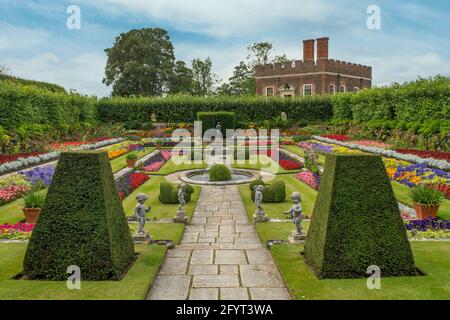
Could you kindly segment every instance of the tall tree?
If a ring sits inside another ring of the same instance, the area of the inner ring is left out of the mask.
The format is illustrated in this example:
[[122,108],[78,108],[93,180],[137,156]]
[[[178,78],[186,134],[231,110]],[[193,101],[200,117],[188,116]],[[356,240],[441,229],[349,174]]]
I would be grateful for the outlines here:
[[234,95],[238,95],[253,94],[256,89],[256,82],[254,69],[251,65],[247,64],[242,60],[239,65],[234,68],[233,76],[229,80],[229,94]]
[[208,95],[214,92],[214,86],[218,83],[217,76],[213,73],[212,66],[212,60],[208,57],[205,61],[198,58],[193,60],[192,64],[193,80],[193,95]]
[[11,72],[9,68],[5,65],[0,65],[0,76],[6,76],[10,75],[10,71]]
[[165,93],[169,90],[170,80],[173,79],[174,63],[175,59],[174,54],[174,49],[168,34],[164,29],[156,28],[145,28],[138,30],[132,30],[117,37],[113,47],[105,50],[108,58],[103,81],[107,86],[113,85],[112,96],[128,96],[132,95],[155,96],[159,96]]
[[172,78],[170,82],[169,89],[170,93],[174,94],[179,93],[192,93],[193,87],[193,74],[192,70],[188,67],[185,62],[181,61],[177,61],[175,64],[173,73]]

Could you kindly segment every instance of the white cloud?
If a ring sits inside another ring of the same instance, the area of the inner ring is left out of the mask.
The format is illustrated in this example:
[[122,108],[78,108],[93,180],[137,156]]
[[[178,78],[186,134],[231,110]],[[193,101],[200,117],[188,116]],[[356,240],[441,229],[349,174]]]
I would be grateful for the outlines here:
[[5,23],[0,23],[0,52],[5,51],[22,50],[26,49],[28,50],[39,46],[44,43],[48,43],[48,40],[50,36],[48,32],[43,30],[25,28]]

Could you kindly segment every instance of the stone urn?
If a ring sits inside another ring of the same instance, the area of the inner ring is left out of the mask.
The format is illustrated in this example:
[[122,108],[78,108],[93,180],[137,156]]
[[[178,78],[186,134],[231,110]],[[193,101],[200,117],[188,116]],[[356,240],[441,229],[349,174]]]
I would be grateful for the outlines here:
[[39,208],[22,208],[22,210],[25,216],[27,224],[36,224],[37,220],[38,220],[41,209]]
[[130,168],[134,168],[136,165],[137,160],[133,159],[128,159],[126,160],[127,164],[127,167]]
[[423,220],[427,218],[435,218],[437,217],[437,213],[439,209],[440,205],[436,206],[424,205],[416,203],[415,205],[415,209],[418,219]]

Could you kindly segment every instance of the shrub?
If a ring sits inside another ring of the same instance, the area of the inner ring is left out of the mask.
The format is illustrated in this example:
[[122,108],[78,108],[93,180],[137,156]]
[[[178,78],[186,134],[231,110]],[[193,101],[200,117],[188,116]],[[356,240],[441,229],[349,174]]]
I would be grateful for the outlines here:
[[285,185],[284,181],[275,181],[270,185],[265,183],[260,179],[254,181],[248,186],[251,191],[251,198],[254,202],[255,198],[255,190],[254,190],[257,185],[263,185],[264,187],[262,194],[263,194],[263,203],[281,203],[285,201],[286,196]]
[[212,181],[230,181],[232,178],[231,173],[229,169],[226,165],[218,164],[216,164],[211,167],[209,171],[209,180]]
[[197,112],[197,121],[202,121],[202,131],[203,133],[209,129],[215,129],[216,125],[218,120],[221,125],[221,130],[224,140],[226,136],[226,129],[235,129],[235,116],[234,112]]
[[126,155],[126,160],[137,160],[138,158],[138,152],[134,151],[129,153]]
[[305,260],[319,278],[346,278],[367,277],[367,268],[372,265],[380,266],[382,276],[411,276],[416,275],[413,256],[396,200],[381,157],[374,155],[336,155],[332,154],[327,156],[324,170],[311,220],[311,224],[305,246]]
[[24,260],[24,275],[29,279],[42,279],[62,281],[67,279],[67,267],[71,265],[80,266],[83,280],[96,280],[119,279],[129,266],[134,256],[134,246],[121,202],[119,198],[113,175],[106,152],[85,151],[62,153],[44,205],[37,223],[29,242]]
[[[164,204],[179,204],[178,197],[179,186],[177,186],[167,182],[162,182],[160,185],[160,190],[159,201]],[[191,200],[192,195],[194,192],[194,188],[190,185],[186,185],[185,192],[185,200],[188,204]]]
[[436,189],[432,188],[428,188],[424,186],[418,186],[420,187],[412,188],[410,191],[410,196],[413,201],[418,204],[425,206],[439,206],[442,202],[444,197],[443,193]]

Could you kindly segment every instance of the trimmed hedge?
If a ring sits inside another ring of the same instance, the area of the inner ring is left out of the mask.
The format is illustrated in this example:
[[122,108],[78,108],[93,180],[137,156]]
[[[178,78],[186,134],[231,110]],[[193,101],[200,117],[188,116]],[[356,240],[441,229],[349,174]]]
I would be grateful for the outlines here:
[[44,82],[38,81],[19,78],[14,76],[4,75],[0,74],[0,81],[8,81],[19,84],[20,85],[33,86],[53,92],[67,93],[65,89],[61,86],[55,84]]
[[[160,190],[159,201],[164,204],[179,204],[178,196],[179,186],[166,182],[161,182],[160,185]],[[188,204],[191,200],[192,195],[194,192],[194,188],[190,185],[186,185],[185,192],[185,200]]]
[[277,97],[268,98],[264,97],[198,97],[177,95],[164,98],[103,98],[97,102],[99,120],[106,122],[126,122],[132,120],[146,122],[154,111],[159,122],[194,122],[198,112],[215,112],[219,111],[233,112],[239,117],[236,122],[259,122],[280,116],[283,111],[287,113],[290,120],[310,122],[322,122],[332,119],[332,106],[330,97],[316,97],[285,99]]
[[45,203],[29,242],[24,260],[24,275],[29,279],[42,279],[62,281],[67,279],[67,267],[75,265],[80,267],[82,280],[98,280],[119,279],[129,266],[133,259],[134,253],[134,247],[122,204],[119,198],[109,160],[106,152],[90,151],[82,152],[69,152],[61,154]]
[[255,192],[254,187],[258,185],[263,185],[264,187],[262,194],[263,194],[263,203],[281,203],[285,202],[286,196],[286,189],[284,181],[275,181],[270,185],[265,183],[260,179],[254,181],[248,186],[251,191],[251,198],[253,202],[255,199]]
[[197,112],[197,121],[202,121],[202,133],[210,129],[215,129],[216,125],[218,120],[221,125],[221,131],[224,140],[226,137],[226,129],[235,129],[235,116],[234,112]]
[[305,246],[305,261],[320,279],[327,278],[350,278],[367,277],[367,268],[373,265],[380,266],[382,277],[393,276],[416,276],[416,270],[412,253],[407,237],[406,232],[394,194],[381,157],[374,155],[341,155],[329,154],[326,159],[325,168],[321,181],[318,195],[313,212]]
[[43,126],[47,125],[57,128],[66,128],[70,126],[77,126],[81,123],[95,123],[96,119],[96,99],[94,98],[81,96],[77,94],[68,94],[61,92],[51,92],[47,90],[33,86],[22,86],[9,81],[0,81],[0,126],[7,130],[14,131],[24,125],[37,124]]
[[232,178],[231,172],[229,168],[225,165],[221,164],[214,164],[209,170],[209,181],[218,181],[216,182],[225,181],[230,181]]

